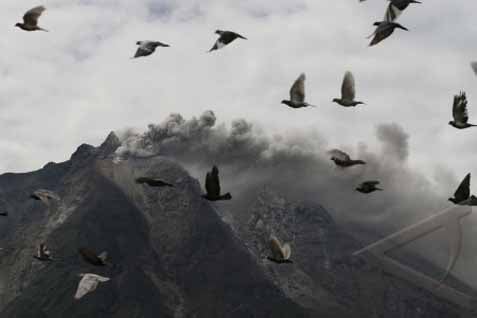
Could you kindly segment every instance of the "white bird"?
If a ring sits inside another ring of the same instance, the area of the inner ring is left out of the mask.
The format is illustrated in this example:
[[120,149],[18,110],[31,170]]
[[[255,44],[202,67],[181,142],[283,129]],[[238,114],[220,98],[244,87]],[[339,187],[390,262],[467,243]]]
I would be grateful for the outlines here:
[[270,248],[272,253],[272,257],[267,257],[267,259],[271,261],[279,264],[286,263],[293,263],[290,259],[291,253],[291,249],[290,244],[286,243],[282,245],[278,239],[274,236],[270,236]]
[[334,97],[333,102],[337,103],[342,106],[347,107],[353,107],[364,103],[360,101],[355,101],[356,91],[355,84],[355,80],[353,74],[349,71],[347,71],[344,76],[342,83],[341,92],[341,98],[335,98]]
[[157,47],[169,47],[169,45],[156,41],[138,41],[136,44],[139,46],[133,58],[148,56],[154,53]]
[[109,278],[98,275],[89,273],[85,274],[83,273],[78,275],[82,278],[79,283],[78,288],[74,297],[77,300],[81,298],[87,294],[93,292],[98,287],[99,283],[107,282],[111,279]]
[[306,77],[304,73],[302,73],[295,81],[292,86],[289,93],[290,95],[290,100],[282,100],[282,102],[281,103],[293,108],[313,107],[317,107],[316,106],[309,104],[305,101],[305,83]]

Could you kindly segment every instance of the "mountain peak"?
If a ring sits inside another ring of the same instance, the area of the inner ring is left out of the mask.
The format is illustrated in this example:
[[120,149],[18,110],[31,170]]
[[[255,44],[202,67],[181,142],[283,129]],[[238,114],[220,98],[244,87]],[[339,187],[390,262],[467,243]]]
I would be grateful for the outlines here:
[[111,131],[105,140],[101,145],[98,150],[99,150],[99,155],[106,157],[114,153],[121,144],[120,140],[114,132],[115,131]]

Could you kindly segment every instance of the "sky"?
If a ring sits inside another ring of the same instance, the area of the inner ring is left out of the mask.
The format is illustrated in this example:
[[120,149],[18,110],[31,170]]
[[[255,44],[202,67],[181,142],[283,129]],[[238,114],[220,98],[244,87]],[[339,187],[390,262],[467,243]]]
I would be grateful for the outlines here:
[[[369,47],[367,36],[373,32],[372,22],[382,20],[387,2],[383,0],[369,0],[363,3],[353,0],[320,1],[312,0],[240,0],[94,0],[56,0],[42,2],[47,8],[39,24],[51,32],[25,32],[14,27],[27,9],[40,4],[24,0],[2,0],[0,49],[0,172],[24,172],[38,169],[50,161],[66,161],[81,143],[99,145],[111,131],[145,131],[148,125],[161,123],[172,113],[179,113],[186,118],[199,117],[205,110],[212,110],[220,123],[229,125],[236,119],[245,119],[268,136],[284,136],[288,144],[321,143],[321,149],[344,148],[353,156],[378,152],[385,156],[387,151],[404,148],[405,154],[395,153],[393,157],[405,156],[406,174],[392,188],[406,188],[406,201],[414,191],[406,186],[413,173],[419,173],[418,184],[427,183],[445,188],[444,195],[449,195],[468,171],[477,176],[477,130],[457,130],[450,126],[453,95],[464,89],[469,99],[470,121],[477,123],[477,80],[468,63],[477,58],[474,42],[477,29],[474,15],[477,4],[468,0],[433,0],[409,7],[398,20],[411,31],[398,31],[376,47]],[[357,84],[357,98],[367,103],[363,106],[347,110],[331,102],[339,96],[342,78],[347,69],[354,73]],[[295,110],[279,103],[287,97],[290,86],[302,71],[306,73],[307,100],[319,107]],[[206,53],[216,40],[215,29],[234,30],[249,39],[238,40],[220,51]],[[171,48],[159,48],[155,54],[146,58],[132,60],[138,40],[156,40],[170,44]]]

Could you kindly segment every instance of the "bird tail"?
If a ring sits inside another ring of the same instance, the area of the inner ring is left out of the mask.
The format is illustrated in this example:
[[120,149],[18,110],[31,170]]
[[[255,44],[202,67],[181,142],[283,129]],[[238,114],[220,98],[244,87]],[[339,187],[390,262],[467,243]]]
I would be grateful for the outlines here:
[[49,30],[39,27],[38,30],[46,32],[49,32]]
[[378,191],[385,191],[381,188],[375,187],[377,188],[374,188]]
[[355,163],[358,164],[364,165],[367,163],[365,161],[361,160],[355,160]]
[[316,107],[314,108],[318,107],[318,106],[310,104],[306,104],[306,106],[311,107]]

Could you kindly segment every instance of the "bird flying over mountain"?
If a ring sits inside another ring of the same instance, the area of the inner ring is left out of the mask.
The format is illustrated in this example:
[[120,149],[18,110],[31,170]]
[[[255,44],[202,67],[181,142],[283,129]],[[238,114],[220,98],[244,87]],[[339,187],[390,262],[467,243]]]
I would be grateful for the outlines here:
[[363,165],[367,163],[362,160],[354,160],[346,153],[342,151],[337,149],[332,150],[328,153],[332,155],[331,159],[337,166],[342,167],[344,168],[349,167],[356,165]]
[[213,46],[209,51],[210,52],[220,49],[229,44],[238,38],[240,38],[246,40],[248,39],[237,33],[230,31],[216,30],[215,33],[219,35],[219,38],[218,38]]
[[85,273],[87,274],[82,273],[82,274],[78,275],[83,278],[80,281],[76,292],[74,297],[76,300],[80,299],[87,294],[92,292],[97,289],[97,288],[101,282],[102,283],[106,282],[110,280],[110,278],[90,273]]
[[273,262],[280,264],[289,263],[294,263],[292,262],[294,261],[290,260],[291,253],[291,249],[290,244],[286,243],[282,245],[278,239],[274,236],[270,236],[270,248],[272,255],[272,256],[267,257],[267,259]]
[[359,192],[367,194],[377,191],[382,191],[382,189],[377,187],[378,183],[379,184],[381,183],[378,181],[366,181],[362,183],[361,184],[358,188],[355,189]]
[[34,255],[35,258],[41,261],[50,261],[52,260],[51,256],[51,252],[48,250],[47,246],[43,243],[42,243],[38,246],[36,255]]
[[469,172],[462,181],[457,189],[454,194],[454,198],[449,198],[449,201],[453,202],[455,204],[460,205],[477,206],[477,197],[474,197],[476,196],[470,194],[470,187],[471,175]]
[[212,170],[206,174],[205,185],[206,190],[206,194],[201,196],[209,201],[230,200],[232,199],[231,193],[227,193],[222,195],[221,192],[220,182],[219,175],[219,171],[217,167],[213,166]]
[[95,266],[103,266],[107,265],[107,252],[103,252],[99,255],[94,251],[88,248],[79,248],[78,251],[82,257],[84,261],[85,261]]
[[290,89],[290,100],[282,100],[282,102],[281,103],[286,105],[292,108],[315,107],[317,107],[316,106],[309,104],[305,101],[305,83],[306,77],[304,73],[302,73],[295,81]]
[[146,177],[141,177],[136,179],[136,183],[141,184],[146,184],[151,187],[175,187],[171,184],[158,179]]
[[15,26],[21,28],[22,30],[29,31],[46,31],[47,33],[47,30],[42,28],[38,26],[38,21],[42,13],[47,9],[43,6],[38,6],[29,10],[24,14],[23,19],[23,23],[16,23]]
[[360,101],[355,101],[356,90],[355,87],[355,80],[353,74],[349,71],[347,71],[344,76],[341,89],[341,98],[334,98],[333,101],[334,102],[342,106],[347,107],[353,107],[364,103]]
[[373,25],[377,27],[373,34],[372,33],[370,37],[374,37],[369,45],[369,46],[373,46],[379,43],[390,36],[394,31],[397,28],[407,31],[409,31],[408,29],[398,23],[386,21],[382,21],[380,22],[375,22]]
[[449,121],[449,125],[450,125],[458,129],[464,129],[477,126],[473,124],[468,123],[469,118],[468,114],[466,92],[460,92],[459,94],[454,96],[452,115],[453,115],[453,121]]
[[148,56],[154,53],[157,47],[171,47],[167,44],[166,44],[156,41],[139,41],[135,44],[139,46],[133,58],[143,57]]

